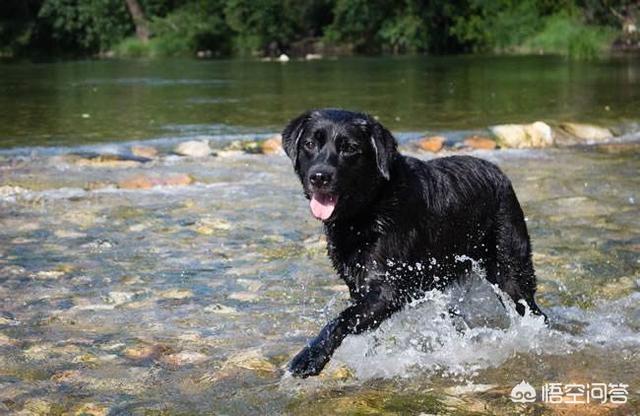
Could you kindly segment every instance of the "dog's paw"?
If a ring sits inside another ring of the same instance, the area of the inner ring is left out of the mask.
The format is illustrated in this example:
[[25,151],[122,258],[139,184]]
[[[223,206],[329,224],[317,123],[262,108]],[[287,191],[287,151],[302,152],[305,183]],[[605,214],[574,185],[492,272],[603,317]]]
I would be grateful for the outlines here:
[[289,365],[289,371],[293,376],[301,378],[318,375],[329,360],[329,357],[319,351],[307,346],[298,353],[292,360]]

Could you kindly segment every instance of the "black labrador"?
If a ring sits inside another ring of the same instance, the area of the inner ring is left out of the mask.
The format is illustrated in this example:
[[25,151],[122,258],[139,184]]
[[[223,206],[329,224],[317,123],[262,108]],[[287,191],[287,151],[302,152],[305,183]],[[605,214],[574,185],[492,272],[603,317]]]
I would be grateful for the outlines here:
[[300,179],[313,216],[323,221],[328,243],[328,252],[336,271],[349,287],[352,304],[326,325],[320,332],[290,363],[289,370],[294,376],[305,377],[318,374],[347,335],[376,328],[383,321],[410,301],[435,288],[441,288],[471,268],[470,257],[481,263],[489,280],[512,298],[519,314],[523,315],[528,307],[532,313],[544,316],[535,302],[536,280],[531,258],[531,247],[524,216],[509,179],[491,162],[468,156],[443,157],[426,162],[399,154],[396,141],[389,131],[369,115],[338,109],[321,109],[307,112],[292,120],[283,132],[283,146]]

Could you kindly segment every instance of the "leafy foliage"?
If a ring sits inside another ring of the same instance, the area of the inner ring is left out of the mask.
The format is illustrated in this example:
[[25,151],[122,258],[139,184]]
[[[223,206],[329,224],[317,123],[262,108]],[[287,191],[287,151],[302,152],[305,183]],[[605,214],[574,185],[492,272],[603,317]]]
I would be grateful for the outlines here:
[[428,2],[417,0],[138,0],[152,34],[149,41],[135,39],[135,26],[124,0],[4,0],[0,11],[0,55],[32,54],[39,51],[68,55],[89,54],[113,50],[118,54],[130,56],[158,56],[193,55],[196,51],[207,50],[214,56],[232,54],[277,55],[309,40],[361,53],[453,53],[469,51],[486,51],[519,52],[532,50],[563,54],[581,58],[597,55],[620,29],[620,14],[634,5],[632,0],[434,0]]

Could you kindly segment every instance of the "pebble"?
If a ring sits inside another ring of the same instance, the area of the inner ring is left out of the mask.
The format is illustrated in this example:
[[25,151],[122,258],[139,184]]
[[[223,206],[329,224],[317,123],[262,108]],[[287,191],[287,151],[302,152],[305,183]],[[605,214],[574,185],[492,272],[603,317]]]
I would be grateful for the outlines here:
[[225,315],[236,314],[239,312],[235,308],[227,306],[220,304],[214,304],[204,308],[204,311],[210,313],[220,314]]
[[209,156],[212,153],[209,144],[208,140],[201,141],[193,140],[192,141],[188,141],[178,144],[174,150],[175,153],[182,156],[196,157],[197,158]]
[[187,365],[202,363],[208,359],[207,355],[198,352],[190,351],[182,351],[180,352],[163,356],[160,360],[164,364],[176,367]]
[[266,359],[259,349],[250,349],[235,354],[230,357],[224,365],[230,365],[241,368],[255,371],[266,372],[274,372],[278,370],[275,365]]
[[165,290],[165,291],[159,293],[159,297],[166,299],[184,299],[188,298],[193,297],[193,293],[191,290],[185,289],[178,289],[174,288],[174,289]]
[[157,157],[158,155],[158,150],[153,147],[140,145],[132,145],[131,150],[132,154],[136,156],[141,157],[152,159]]
[[259,299],[259,297],[257,294],[249,292],[236,292],[229,295],[227,299],[242,301],[247,302],[251,302],[255,301]]
[[464,146],[474,149],[494,150],[497,146],[495,140],[489,138],[477,136],[471,136],[466,138],[463,142]]
[[419,148],[425,151],[436,153],[440,151],[443,147],[446,140],[446,138],[442,136],[433,136],[429,137],[425,137],[419,140],[417,144]]
[[280,134],[275,136],[267,139],[263,141],[260,145],[261,153],[267,155],[272,154],[283,153],[282,144],[282,138]]

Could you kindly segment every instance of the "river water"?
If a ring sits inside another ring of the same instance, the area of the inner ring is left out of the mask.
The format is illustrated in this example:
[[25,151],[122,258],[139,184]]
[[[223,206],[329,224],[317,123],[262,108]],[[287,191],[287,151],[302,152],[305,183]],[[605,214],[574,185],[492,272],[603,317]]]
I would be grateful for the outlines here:
[[[577,64],[550,57],[458,57],[454,58],[377,58],[280,64],[242,61],[90,62],[0,65],[0,234],[0,414],[323,414],[637,414],[640,410],[640,148],[634,145],[467,152],[495,162],[510,176],[525,211],[534,249],[539,303],[553,322],[549,329],[536,317],[519,317],[501,306],[479,270],[445,293],[430,293],[370,333],[346,339],[321,377],[297,381],[283,372],[284,365],[325,322],[347,304],[348,293],[330,267],[320,225],[312,218],[286,156],[229,152],[197,160],[171,154],[172,147],[183,139],[206,138],[218,149],[233,140],[249,140],[279,131],[288,118],[309,107],[336,106],[369,110],[399,135],[403,150],[425,160],[436,156],[415,151],[409,142],[422,134],[438,132],[454,139],[496,123],[569,120],[597,123],[627,132],[640,120],[640,63],[628,58]],[[592,385],[598,383],[627,384],[627,403],[555,404],[541,401],[541,388],[549,383]],[[152,144],[161,155],[148,163],[89,163],[73,154],[85,152],[127,154],[132,143]],[[158,186],[148,189],[120,189],[114,184],[131,177],[167,178],[180,174],[189,174],[195,182],[185,186]],[[508,399],[512,388],[524,380],[539,394],[537,403],[517,404]],[[463,303],[463,316],[452,320],[446,312],[450,304]]]

